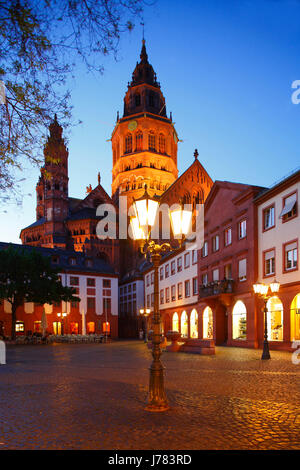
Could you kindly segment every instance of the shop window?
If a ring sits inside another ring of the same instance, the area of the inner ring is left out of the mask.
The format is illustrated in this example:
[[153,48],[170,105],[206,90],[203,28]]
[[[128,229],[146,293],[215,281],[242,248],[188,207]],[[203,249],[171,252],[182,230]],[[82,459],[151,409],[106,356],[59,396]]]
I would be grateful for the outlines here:
[[268,300],[267,305],[267,316],[268,336],[268,340],[273,341],[283,341],[283,307],[281,302],[279,298],[274,296]]
[[275,206],[273,205],[263,210],[263,229],[264,231],[269,229],[275,226]]
[[70,322],[70,334],[78,334],[78,323],[76,322]]
[[268,276],[276,274],[275,273],[275,249],[263,253],[265,254],[264,255],[264,276]]
[[102,327],[103,334],[104,332],[106,335],[110,335],[110,323],[108,322],[103,322]]
[[54,335],[61,335],[61,322],[53,322],[53,329]]
[[211,308],[210,307],[206,307],[204,310],[203,315],[203,338],[205,338],[209,339],[213,338],[213,313]]
[[190,320],[190,334],[191,338],[198,338],[198,314],[196,310],[194,308],[191,313]]
[[282,220],[284,222],[293,218],[297,216],[297,194],[296,192],[283,199],[283,208],[279,216]]
[[296,270],[297,269],[298,255],[298,243],[297,241],[293,241],[288,243],[284,245],[284,271]]
[[291,341],[299,341],[300,339],[300,293],[294,297],[294,298],[291,304],[290,314],[291,318]]
[[238,340],[245,340],[247,336],[247,314],[245,304],[241,301],[240,300],[235,303],[232,313],[232,338]]
[[22,332],[24,332],[25,328],[24,322],[18,321],[17,321],[15,325],[15,331],[19,333]]
[[181,336],[185,338],[189,337],[188,336],[188,317],[186,312],[184,310],[181,315]]
[[178,314],[175,312],[172,319],[172,330],[174,331],[178,331],[179,333],[179,321]]
[[87,332],[90,334],[94,334],[95,332],[95,322],[88,322],[87,325]]

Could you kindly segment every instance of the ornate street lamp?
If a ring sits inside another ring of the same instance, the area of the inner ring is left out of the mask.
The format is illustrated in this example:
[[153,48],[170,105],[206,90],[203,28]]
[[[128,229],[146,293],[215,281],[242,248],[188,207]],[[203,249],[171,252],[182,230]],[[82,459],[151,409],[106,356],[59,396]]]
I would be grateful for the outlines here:
[[[151,230],[154,225],[159,205],[157,196],[150,197],[147,191],[147,186],[145,186],[145,192],[142,197],[134,201],[135,216],[131,220],[131,226],[134,238],[141,241],[142,245],[141,249],[144,254],[150,253],[154,271],[154,301],[153,324],[152,349],[153,362],[150,367],[149,394],[146,410],[151,411],[166,411],[169,407],[164,387],[164,368],[160,360],[161,352],[160,344],[161,340],[161,318],[159,308],[159,275],[158,271],[161,258],[161,253],[171,249],[171,245],[167,242],[160,245],[150,239]],[[172,219],[172,211],[170,215],[172,222],[174,235],[179,233],[185,234],[186,228],[184,224],[185,217],[180,214],[175,214]],[[184,211],[181,206],[178,211]]]
[[[280,283],[275,280],[269,285],[262,283],[253,284],[253,288],[256,295],[264,299],[264,336],[263,351],[261,359],[265,360],[271,358],[269,350],[268,336],[267,315],[268,312],[267,305],[268,300],[273,296],[273,294],[278,292],[280,287]],[[270,287],[271,294],[268,293]]]
[[143,316],[145,325],[145,337],[144,342],[147,343],[148,341],[148,318],[151,312],[152,311],[148,308],[143,308],[145,309],[140,309],[140,314]]

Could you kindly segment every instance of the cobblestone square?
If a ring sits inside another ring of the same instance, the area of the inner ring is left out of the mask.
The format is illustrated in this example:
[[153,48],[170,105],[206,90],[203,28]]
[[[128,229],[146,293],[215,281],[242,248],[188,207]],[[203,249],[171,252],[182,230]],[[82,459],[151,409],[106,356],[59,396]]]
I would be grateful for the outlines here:
[[165,383],[170,409],[164,413],[150,413],[144,410],[148,386],[148,368],[151,362],[151,355],[144,342],[132,341],[121,341],[107,344],[65,344],[22,346],[8,346],[7,351],[7,365],[0,366],[0,449],[148,449],[152,450],[201,449],[300,449],[300,386],[299,378],[300,366],[292,363],[290,353],[271,351],[272,360],[261,361],[261,350],[252,350],[240,348],[217,348],[215,356],[204,356],[181,353],[163,353],[162,360],[166,368]]

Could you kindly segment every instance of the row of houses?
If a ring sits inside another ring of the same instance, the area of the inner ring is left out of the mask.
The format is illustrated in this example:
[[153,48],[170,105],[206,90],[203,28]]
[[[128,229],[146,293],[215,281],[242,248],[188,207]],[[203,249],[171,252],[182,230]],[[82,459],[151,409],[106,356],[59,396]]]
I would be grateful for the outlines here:
[[[299,259],[300,220],[298,196],[300,191],[300,171],[297,171],[269,189],[224,181],[216,181],[205,202],[204,243],[202,247],[189,247],[189,251],[183,249],[172,253],[162,259],[160,269],[160,307],[164,332],[171,329],[180,331],[182,336],[188,338],[210,338],[215,340],[216,344],[256,348],[262,346],[264,333],[263,300],[254,296],[253,285],[258,282],[268,284],[275,280],[281,283],[279,292],[268,300],[268,337],[271,349],[291,349],[294,341],[300,340],[300,284]],[[144,273],[145,297],[145,305],[153,310],[153,271],[150,266]]]

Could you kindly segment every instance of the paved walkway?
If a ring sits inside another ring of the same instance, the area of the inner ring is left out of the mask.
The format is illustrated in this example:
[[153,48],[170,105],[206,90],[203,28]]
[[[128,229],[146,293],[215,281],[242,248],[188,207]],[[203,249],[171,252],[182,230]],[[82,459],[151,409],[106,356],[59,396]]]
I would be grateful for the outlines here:
[[166,367],[166,389],[171,407],[169,411],[159,414],[146,412],[144,408],[148,385],[148,369],[152,357],[143,342],[127,341],[107,344],[97,344],[22,346],[8,346],[7,366],[0,366],[0,449],[161,449],[300,449],[300,365],[292,365],[290,353],[271,351],[272,359],[268,361],[260,361],[261,351],[237,348],[218,348],[216,356],[203,356],[180,353],[163,353],[163,362]]

